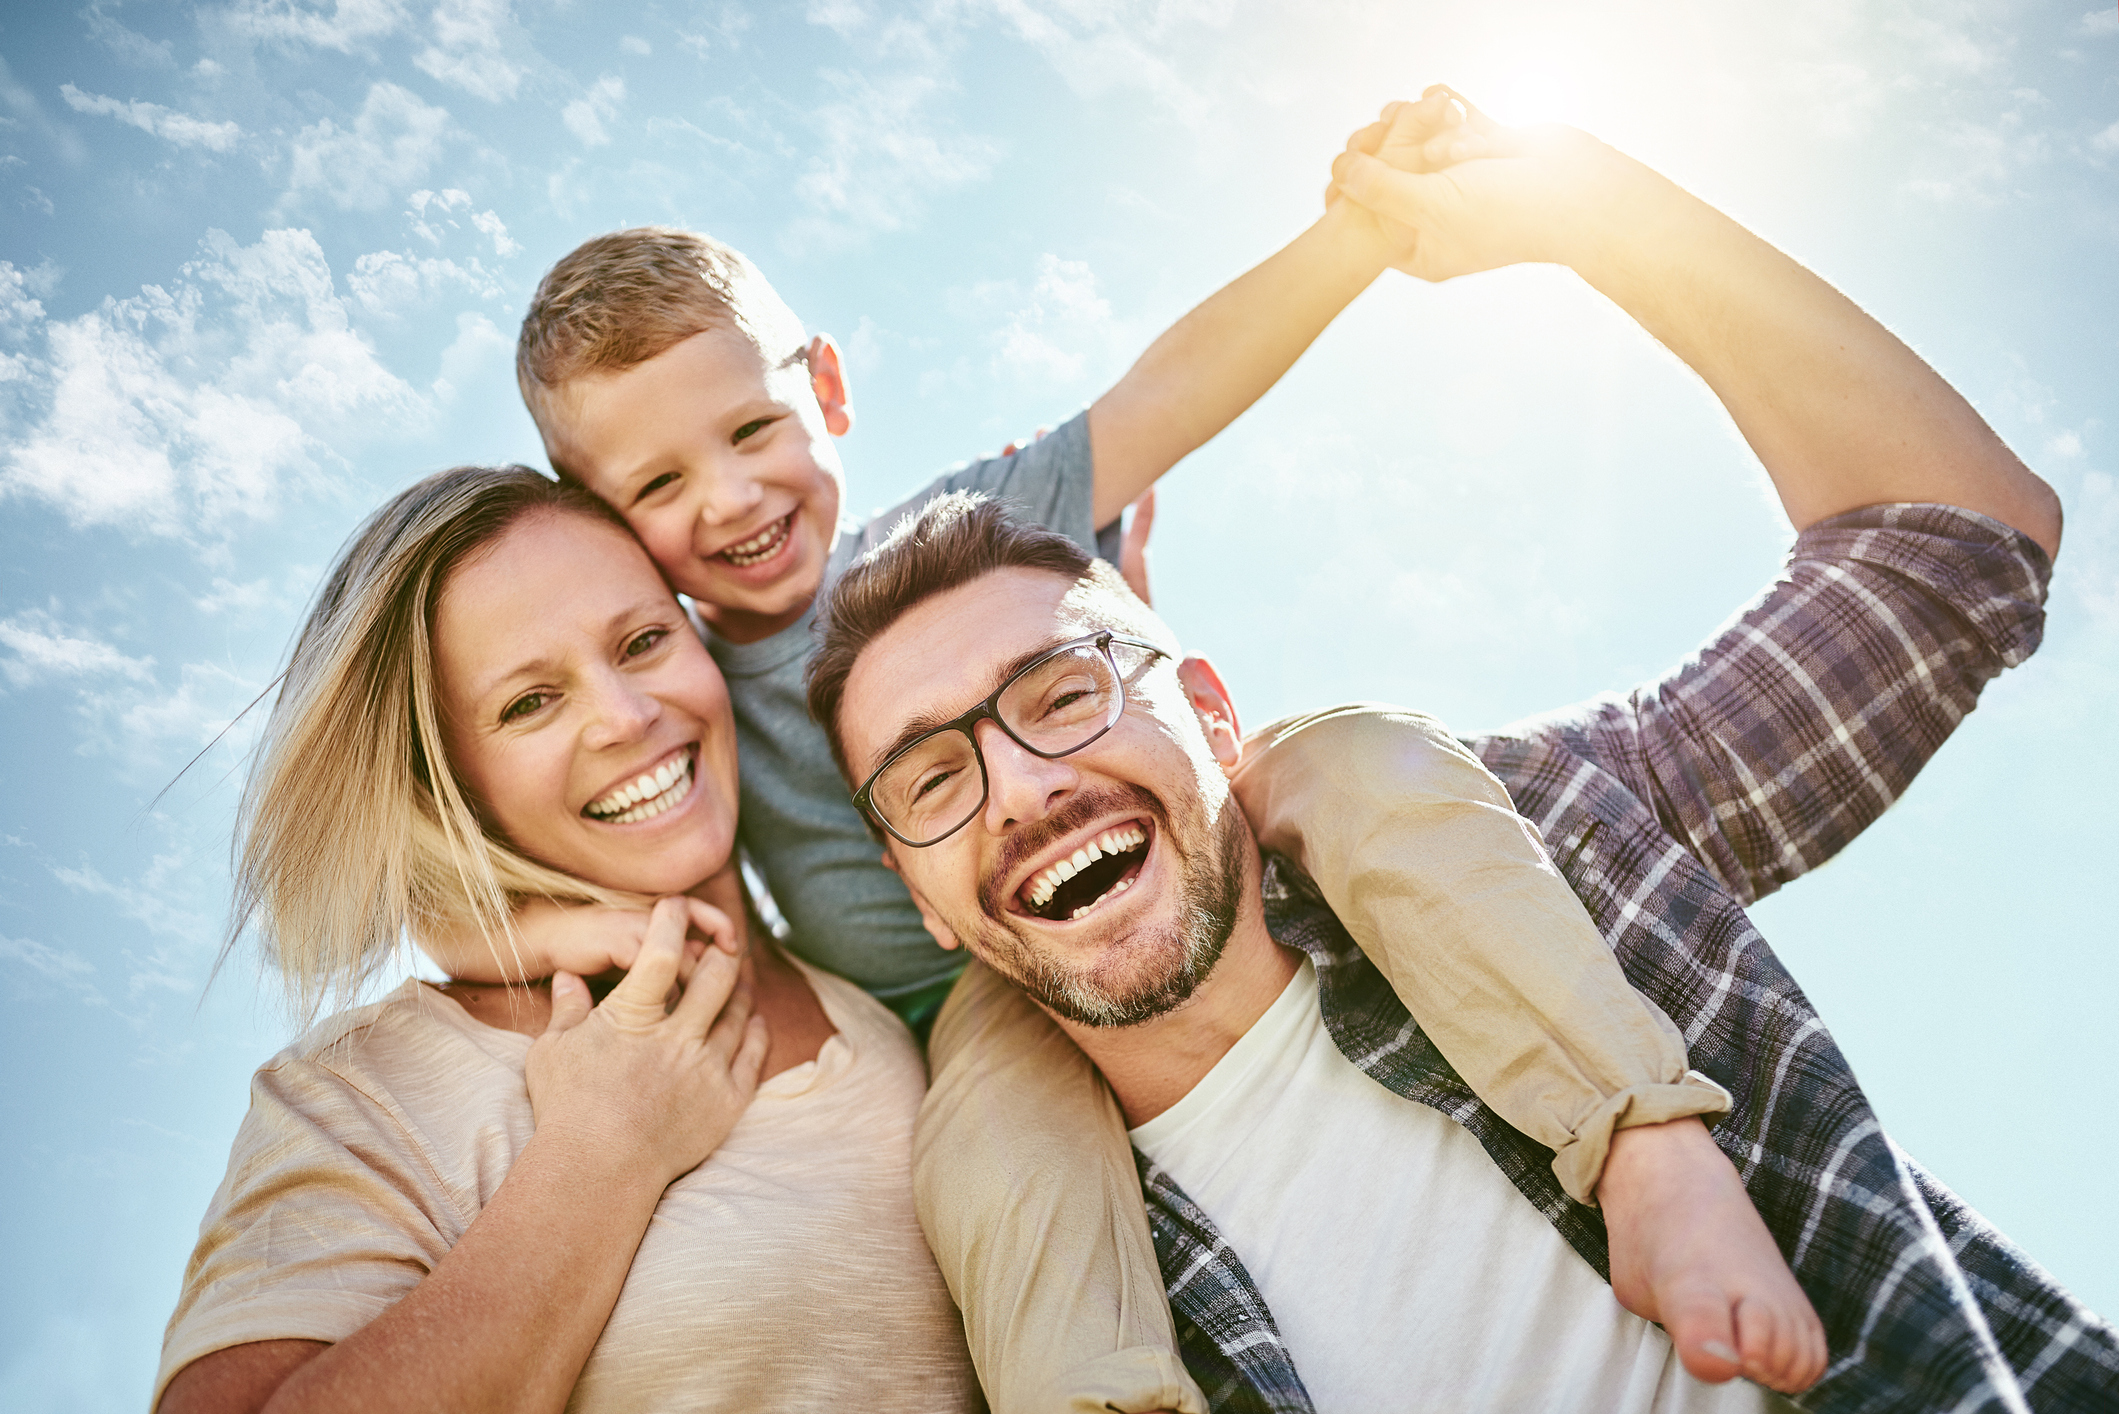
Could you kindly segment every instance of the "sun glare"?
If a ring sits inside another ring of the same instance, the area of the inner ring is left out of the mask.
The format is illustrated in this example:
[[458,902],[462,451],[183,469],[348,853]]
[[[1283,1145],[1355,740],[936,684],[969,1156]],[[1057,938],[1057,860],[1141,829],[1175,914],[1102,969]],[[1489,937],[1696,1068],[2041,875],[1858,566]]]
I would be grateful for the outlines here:
[[1467,93],[1494,119],[1508,125],[1553,122],[1582,123],[1574,78],[1559,68],[1536,65],[1515,65],[1495,73],[1479,91]]

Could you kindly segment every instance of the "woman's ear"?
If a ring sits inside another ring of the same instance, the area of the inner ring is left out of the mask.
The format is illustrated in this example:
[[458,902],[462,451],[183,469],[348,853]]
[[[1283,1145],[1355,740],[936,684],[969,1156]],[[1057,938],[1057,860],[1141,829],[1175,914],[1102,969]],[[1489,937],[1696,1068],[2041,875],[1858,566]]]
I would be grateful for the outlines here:
[[1200,657],[1188,657],[1178,664],[1178,675],[1187,692],[1189,702],[1198,718],[1212,753],[1226,774],[1233,774],[1242,758],[1243,744],[1238,718],[1230,693],[1209,661]]
[[833,340],[827,335],[819,334],[812,341],[806,351],[813,392],[822,411],[827,432],[836,437],[844,437],[853,426],[853,413],[842,358]]

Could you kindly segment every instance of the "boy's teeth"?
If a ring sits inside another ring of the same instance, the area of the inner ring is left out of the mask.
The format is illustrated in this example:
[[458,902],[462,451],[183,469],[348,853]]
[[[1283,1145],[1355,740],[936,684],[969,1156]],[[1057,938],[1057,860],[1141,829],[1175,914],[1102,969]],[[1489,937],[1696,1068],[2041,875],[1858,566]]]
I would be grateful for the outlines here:
[[720,554],[733,564],[742,567],[761,562],[776,552],[791,530],[791,514],[775,521],[751,538],[725,548]]
[[[1078,873],[1090,863],[1110,855],[1128,852],[1145,845],[1145,833],[1139,825],[1129,824],[1106,831],[1076,851],[1074,855],[1056,862],[1034,878],[1024,893],[1032,909],[1043,908],[1060,885]],[[1125,887],[1122,883],[1071,915],[1076,917]]]
[[609,823],[632,823],[659,815],[681,801],[687,793],[692,774],[692,759],[688,751],[677,758],[592,802],[585,808],[590,817]]

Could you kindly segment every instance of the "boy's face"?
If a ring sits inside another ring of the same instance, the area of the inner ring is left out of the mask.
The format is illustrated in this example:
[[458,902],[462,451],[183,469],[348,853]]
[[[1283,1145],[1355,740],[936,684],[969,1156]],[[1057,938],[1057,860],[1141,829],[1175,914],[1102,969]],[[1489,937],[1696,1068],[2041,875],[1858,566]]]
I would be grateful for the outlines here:
[[551,458],[623,515],[675,588],[691,596],[719,633],[735,642],[757,641],[798,620],[817,592],[839,515],[844,476],[831,439],[850,429],[851,415],[837,349],[823,336],[810,343],[807,357],[773,367],[746,336],[731,327],[701,331],[631,369],[583,375],[551,391],[540,424]]

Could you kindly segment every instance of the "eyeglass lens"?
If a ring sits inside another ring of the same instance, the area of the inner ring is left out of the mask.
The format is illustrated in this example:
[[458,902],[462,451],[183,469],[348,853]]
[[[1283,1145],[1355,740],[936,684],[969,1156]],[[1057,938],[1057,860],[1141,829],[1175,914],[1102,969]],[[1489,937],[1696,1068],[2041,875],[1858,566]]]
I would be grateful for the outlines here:
[[[996,711],[1007,730],[1026,747],[1046,757],[1058,757],[1086,745],[1115,723],[1124,705],[1123,691],[1109,658],[1093,644],[1076,645],[1035,663],[1001,692]],[[891,828],[910,841],[929,842],[950,834],[977,812],[985,799],[986,781],[969,731],[960,728],[940,732],[918,743],[879,774],[871,788],[870,803]]]

